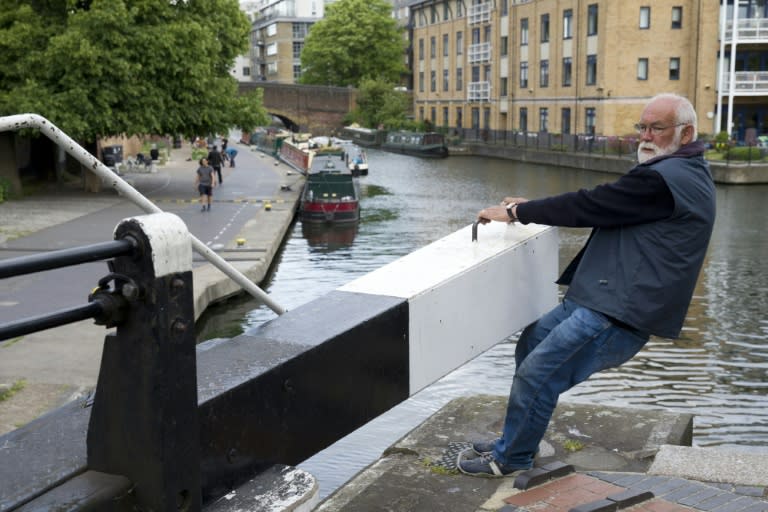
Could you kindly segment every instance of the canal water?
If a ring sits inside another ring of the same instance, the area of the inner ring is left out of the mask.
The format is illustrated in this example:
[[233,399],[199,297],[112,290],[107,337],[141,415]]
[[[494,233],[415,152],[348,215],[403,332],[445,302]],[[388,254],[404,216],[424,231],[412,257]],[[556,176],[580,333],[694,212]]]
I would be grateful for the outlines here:
[[[694,414],[694,446],[724,446],[736,449],[768,450],[768,196],[768,185],[732,186],[717,185],[718,214],[713,237],[680,340],[654,339],[632,360],[618,369],[602,372],[565,394],[563,401],[660,409]],[[509,195],[533,198],[589,187],[615,179],[614,175],[476,157],[453,157],[441,160],[429,160],[369,150],[370,174],[360,178],[363,191],[361,222],[356,227],[336,229],[310,229],[299,222],[292,229],[263,288],[283,306],[292,309],[473,222],[478,210]],[[506,395],[514,372],[514,344],[516,336],[512,337],[300,465],[318,479],[323,498],[380,456],[382,451],[457,396],[485,393]],[[199,324],[199,340],[234,336],[276,316],[269,309],[244,296],[210,309]],[[588,230],[560,229],[560,268],[576,254],[588,235]],[[521,300],[534,290],[519,290]],[[478,323],[494,319],[477,318]]]

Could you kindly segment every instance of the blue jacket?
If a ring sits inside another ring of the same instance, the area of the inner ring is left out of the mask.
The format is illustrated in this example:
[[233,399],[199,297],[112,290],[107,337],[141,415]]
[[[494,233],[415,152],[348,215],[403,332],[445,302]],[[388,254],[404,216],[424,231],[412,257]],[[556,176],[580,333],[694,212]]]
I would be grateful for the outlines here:
[[569,285],[566,297],[577,303],[603,313],[612,319],[644,333],[667,337],[679,336],[708,245],[715,218],[715,189],[700,143],[691,143],[672,154],[650,160],[635,167],[614,183],[518,205],[517,212],[521,221],[563,226],[590,226],[594,228],[586,245],[565,270],[557,283]]

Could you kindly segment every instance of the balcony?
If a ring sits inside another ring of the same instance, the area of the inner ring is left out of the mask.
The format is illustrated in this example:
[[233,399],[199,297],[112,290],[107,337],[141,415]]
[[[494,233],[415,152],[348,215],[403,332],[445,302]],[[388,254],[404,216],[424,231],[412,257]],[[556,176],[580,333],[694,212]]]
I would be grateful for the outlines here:
[[468,84],[467,97],[468,102],[481,102],[490,100],[490,82],[486,81],[480,82],[471,82]]
[[468,15],[469,24],[486,23],[490,21],[491,17],[492,3],[481,3],[483,4],[473,5],[469,6]]
[[[742,41],[758,42],[760,40],[768,42],[768,18],[749,18],[747,19],[738,19],[736,25],[736,41]],[[725,39],[727,43],[734,39],[734,24],[732,20],[727,22],[725,30]]]
[[[734,91],[736,95],[749,96],[747,95],[757,96],[768,95],[768,72],[756,71],[742,71],[734,73]],[[730,78],[728,74],[723,75],[723,89],[720,93],[726,95],[730,89]]]
[[489,62],[491,57],[491,44],[489,43],[470,44],[468,51],[468,61],[471,65],[473,63],[485,62]]

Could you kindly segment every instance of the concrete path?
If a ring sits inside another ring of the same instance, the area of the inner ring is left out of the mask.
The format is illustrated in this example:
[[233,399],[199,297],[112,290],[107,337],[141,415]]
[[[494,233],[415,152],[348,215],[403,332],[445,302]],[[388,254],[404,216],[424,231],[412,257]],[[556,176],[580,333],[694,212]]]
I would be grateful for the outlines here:
[[[201,212],[194,183],[197,162],[190,161],[191,149],[188,145],[172,151],[171,159],[151,172],[124,174],[123,178],[162,209],[177,215],[185,222],[191,233],[216,251],[257,284],[262,280],[293,219],[303,178],[283,164],[242,144],[235,144],[239,151],[236,168],[223,168],[223,185],[214,189],[214,203],[211,212]],[[0,389],[18,389],[10,398],[0,401],[0,434],[15,429],[49,410],[80,396],[95,386],[105,329],[89,320],[29,335],[0,344]],[[0,204],[0,259],[8,258],[112,240],[114,228],[122,219],[145,213],[112,190],[104,189],[97,193],[82,192],[79,185],[59,186],[54,190]],[[3,280],[0,284],[0,323],[43,314],[86,303],[89,292],[108,271],[104,261]],[[199,256],[194,255],[195,314],[198,318],[210,303],[239,292],[240,288],[218,270]],[[238,246],[236,239],[245,239],[243,246]]]

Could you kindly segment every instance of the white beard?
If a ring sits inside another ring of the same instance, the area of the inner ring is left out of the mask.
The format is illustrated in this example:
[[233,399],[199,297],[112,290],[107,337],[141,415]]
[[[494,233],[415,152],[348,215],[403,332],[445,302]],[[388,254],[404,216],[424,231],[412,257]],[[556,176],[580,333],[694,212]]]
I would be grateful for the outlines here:
[[[666,148],[662,148],[651,142],[642,142],[638,145],[637,152],[637,158],[639,163],[643,163],[648,160],[660,156],[671,154],[678,150],[681,145],[681,134],[676,134],[672,142]],[[652,151],[651,153],[645,153],[644,149],[648,149]]]

